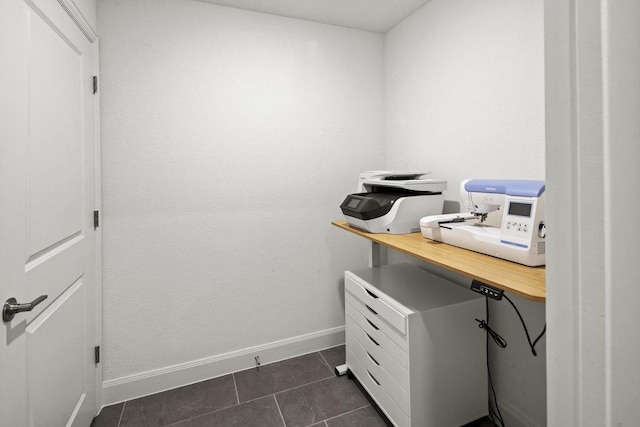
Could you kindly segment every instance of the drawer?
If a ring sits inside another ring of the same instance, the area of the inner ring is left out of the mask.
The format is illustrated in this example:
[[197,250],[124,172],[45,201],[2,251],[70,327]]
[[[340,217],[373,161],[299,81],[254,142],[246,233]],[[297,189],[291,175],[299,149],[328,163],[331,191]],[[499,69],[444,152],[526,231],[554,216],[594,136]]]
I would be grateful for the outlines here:
[[347,332],[346,338],[347,346],[350,350],[358,359],[371,376],[376,384],[384,389],[389,396],[405,413],[409,414],[409,406],[408,393],[406,389],[403,390],[375,358],[361,346],[357,340]]
[[364,304],[347,292],[345,298],[345,311],[358,312],[360,315],[353,315],[354,320],[364,328],[365,328],[367,324],[372,328],[384,334],[401,348],[406,351],[408,347],[407,342],[407,336],[400,333],[377,314],[373,312]]
[[374,379],[360,361],[348,347],[346,350],[346,358],[347,366],[370,395],[395,426],[400,427],[410,427],[410,423],[409,418],[405,412],[395,403],[384,389],[374,381]]
[[372,311],[374,312],[405,336],[406,332],[406,316],[397,310],[380,296],[380,291],[372,287],[357,283],[354,278],[349,276],[348,271],[345,275],[345,290],[353,295]]
[[347,315],[345,320],[346,326],[346,333],[351,335],[367,352],[371,354],[374,358],[405,391],[409,391],[408,358],[406,353],[400,351],[398,355],[402,361],[397,360],[378,342],[376,342]]

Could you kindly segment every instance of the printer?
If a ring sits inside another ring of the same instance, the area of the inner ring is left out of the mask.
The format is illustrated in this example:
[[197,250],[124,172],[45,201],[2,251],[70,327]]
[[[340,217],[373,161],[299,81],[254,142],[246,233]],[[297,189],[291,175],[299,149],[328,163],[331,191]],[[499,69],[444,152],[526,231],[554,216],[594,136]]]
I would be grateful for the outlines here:
[[544,223],[545,213],[545,181],[523,180],[502,180],[470,179],[462,182],[460,189],[461,204],[467,211],[459,213],[425,216],[420,221],[421,234],[427,238],[529,266],[540,266],[545,264],[545,247],[546,227]]
[[340,206],[343,214],[348,224],[371,233],[405,234],[420,231],[419,220],[426,215],[442,214],[444,199],[442,193],[447,187],[447,180],[425,178],[431,172],[413,171],[367,171],[360,174],[358,184],[357,193],[348,195]]

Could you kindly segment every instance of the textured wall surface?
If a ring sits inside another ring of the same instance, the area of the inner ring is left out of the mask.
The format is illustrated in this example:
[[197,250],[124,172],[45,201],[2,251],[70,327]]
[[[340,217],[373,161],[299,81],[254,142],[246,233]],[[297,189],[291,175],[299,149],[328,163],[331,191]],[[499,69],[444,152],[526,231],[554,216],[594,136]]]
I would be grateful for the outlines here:
[[[495,0],[433,0],[393,29],[385,36],[385,89],[386,121],[385,154],[386,168],[426,168],[434,171],[434,176],[447,179],[450,186],[444,198],[457,203],[460,180],[471,178],[545,179],[543,2]],[[545,342],[539,342],[537,358],[531,354],[521,325],[513,309],[504,301],[491,304],[491,322],[508,343],[507,349],[499,350],[492,344],[490,355],[494,383],[501,405],[509,408],[519,418],[513,422],[546,426]],[[541,331],[545,321],[545,305],[513,296],[533,336]],[[506,425],[514,425],[510,417]]]
[[355,191],[358,173],[383,164],[383,35],[188,1],[128,1],[100,0],[98,11],[101,42],[102,152],[104,221],[103,232],[104,380],[108,380],[344,325],[342,274],[345,269],[367,265],[366,243],[330,226],[330,220],[342,217],[338,207],[347,193]]
[[450,180],[446,199],[458,200],[458,183],[465,178],[494,178],[544,179],[544,74],[542,2],[493,0],[476,1],[456,0],[447,2],[435,0],[431,2],[408,18],[386,35],[385,44],[386,161],[388,167],[405,168],[427,166],[437,175]]

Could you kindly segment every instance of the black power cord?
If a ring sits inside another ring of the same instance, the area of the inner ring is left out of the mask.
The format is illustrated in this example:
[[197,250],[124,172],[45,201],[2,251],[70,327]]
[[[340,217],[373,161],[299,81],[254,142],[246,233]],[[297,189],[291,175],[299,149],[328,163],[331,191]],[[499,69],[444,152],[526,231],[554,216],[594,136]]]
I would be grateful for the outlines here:
[[535,349],[535,346],[545,333],[546,331],[546,322],[541,332],[532,343],[527,327],[523,318],[518,309],[511,299],[505,294],[502,296],[509,302],[516,312],[520,320],[524,330],[530,347],[533,355],[537,357],[537,353]]
[[[493,385],[489,363],[489,337],[491,337],[499,348],[507,348],[507,341],[489,326],[489,309],[488,298],[485,296],[486,321],[475,319],[478,323],[479,328],[484,329],[486,333],[486,345],[487,373],[490,393],[489,400],[489,414],[494,423],[499,427],[506,427],[498,405],[496,392]],[[517,307],[507,295],[502,295],[512,306],[519,318],[523,327],[530,348],[533,355],[538,356],[535,347],[546,331],[546,323],[541,332],[532,343],[527,326],[522,316]]]
[[480,328],[485,330],[486,334],[486,340],[485,344],[487,373],[489,388],[489,393],[490,391],[488,406],[490,418],[497,424],[499,422],[498,427],[505,427],[504,421],[500,412],[497,401],[497,396],[493,385],[489,361],[489,336],[493,339],[500,348],[505,348],[507,345],[506,341],[489,326],[489,309],[488,298],[485,296],[485,301],[486,321],[477,319],[475,319],[479,324]]

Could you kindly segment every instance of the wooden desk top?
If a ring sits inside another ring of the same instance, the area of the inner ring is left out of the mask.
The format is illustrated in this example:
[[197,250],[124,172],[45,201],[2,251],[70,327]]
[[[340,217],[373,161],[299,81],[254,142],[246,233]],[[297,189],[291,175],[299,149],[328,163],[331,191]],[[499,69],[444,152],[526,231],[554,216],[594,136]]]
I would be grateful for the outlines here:
[[529,267],[501,259],[478,253],[439,242],[424,238],[420,232],[400,235],[369,233],[351,226],[345,220],[336,220],[331,223],[344,230],[430,263],[461,274],[534,301],[544,302],[546,297],[545,278],[545,267]]

